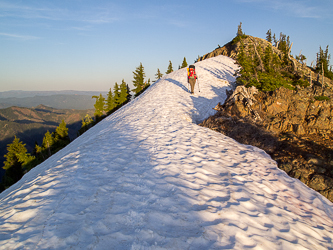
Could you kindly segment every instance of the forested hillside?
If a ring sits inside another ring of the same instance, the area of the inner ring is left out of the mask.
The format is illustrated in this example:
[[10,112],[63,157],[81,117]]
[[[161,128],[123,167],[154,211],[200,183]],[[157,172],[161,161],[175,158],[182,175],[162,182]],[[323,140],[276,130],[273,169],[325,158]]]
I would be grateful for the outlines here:
[[93,115],[94,110],[57,109],[40,105],[34,108],[12,107],[4,109],[0,109],[0,158],[1,172],[4,172],[2,168],[3,162],[5,160],[4,156],[7,151],[7,145],[12,142],[15,136],[19,138],[26,146],[28,152],[32,152],[35,147],[35,143],[41,144],[45,133],[48,131],[53,132],[63,119],[67,123],[69,137],[72,139],[76,137],[77,131],[81,128],[82,120],[86,114]]

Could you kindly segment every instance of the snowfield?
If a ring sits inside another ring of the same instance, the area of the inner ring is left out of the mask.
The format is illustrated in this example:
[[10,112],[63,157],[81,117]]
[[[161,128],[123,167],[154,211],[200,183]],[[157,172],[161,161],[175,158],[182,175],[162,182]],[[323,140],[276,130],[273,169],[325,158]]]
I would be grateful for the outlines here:
[[234,80],[233,74],[237,67],[231,58],[219,56],[195,64],[199,80],[200,93],[197,85],[193,96],[187,90],[186,69],[181,69],[163,77],[139,97],[99,123],[62,150],[26,174],[19,182],[0,194],[0,249],[7,249],[284,249],[333,249],[333,204],[321,195],[277,168],[276,163],[263,151],[254,147],[240,144],[230,138],[196,124],[215,113],[213,107],[226,98],[225,90],[231,88]]

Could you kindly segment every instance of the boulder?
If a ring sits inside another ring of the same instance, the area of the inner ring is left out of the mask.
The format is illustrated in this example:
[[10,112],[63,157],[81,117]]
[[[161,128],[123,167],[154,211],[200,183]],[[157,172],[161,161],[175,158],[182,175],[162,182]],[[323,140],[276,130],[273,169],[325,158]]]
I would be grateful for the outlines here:
[[329,178],[323,175],[315,174],[312,178],[310,182],[309,183],[309,187],[313,188],[314,190],[319,191],[331,190],[333,186],[333,179],[331,178]]

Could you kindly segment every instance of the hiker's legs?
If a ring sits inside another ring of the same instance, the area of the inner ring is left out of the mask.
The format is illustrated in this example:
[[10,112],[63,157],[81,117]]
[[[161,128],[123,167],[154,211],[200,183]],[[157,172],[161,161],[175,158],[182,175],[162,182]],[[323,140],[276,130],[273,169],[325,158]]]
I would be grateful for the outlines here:
[[194,88],[196,80],[194,78],[190,78],[189,81],[189,82],[191,86],[191,93],[194,93]]

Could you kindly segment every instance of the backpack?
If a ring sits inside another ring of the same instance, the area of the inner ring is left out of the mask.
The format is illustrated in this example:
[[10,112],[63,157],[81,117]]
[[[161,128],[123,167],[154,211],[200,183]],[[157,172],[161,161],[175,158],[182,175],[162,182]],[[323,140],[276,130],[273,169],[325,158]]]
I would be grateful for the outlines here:
[[194,65],[190,65],[188,69],[187,68],[188,74],[188,78],[196,78],[195,67]]

